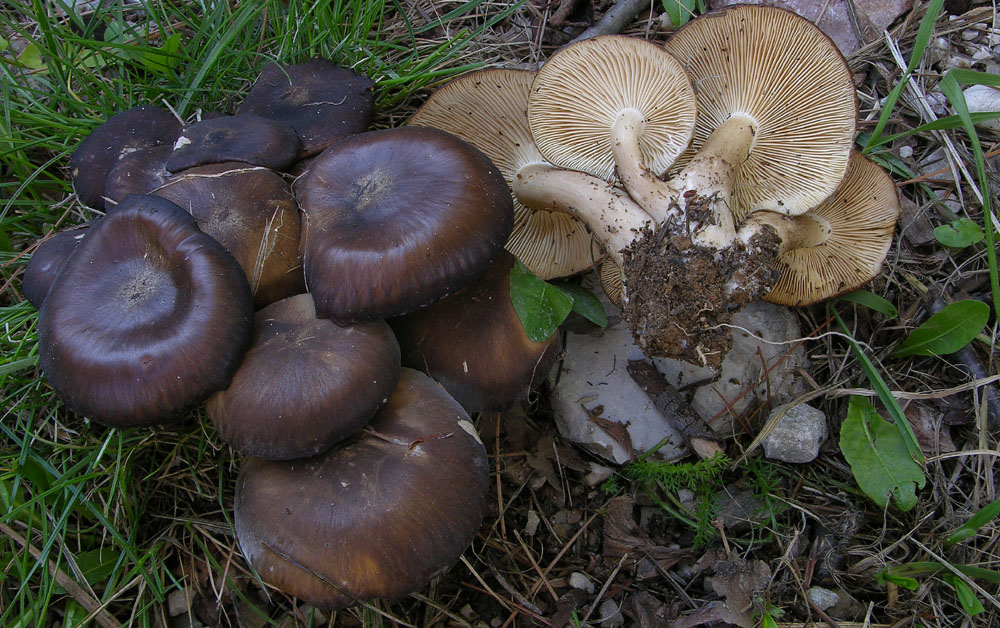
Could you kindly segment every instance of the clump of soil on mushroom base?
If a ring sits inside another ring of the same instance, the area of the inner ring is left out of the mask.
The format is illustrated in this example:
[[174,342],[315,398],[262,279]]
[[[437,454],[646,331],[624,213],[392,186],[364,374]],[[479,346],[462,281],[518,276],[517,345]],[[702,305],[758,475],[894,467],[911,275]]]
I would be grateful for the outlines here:
[[625,261],[624,280],[628,290],[628,298],[623,310],[625,318],[639,347],[648,355],[674,357],[718,368],[732,343],[732,335],[727,323],[740,308],[769,291],[781,273],[772,266],[779,250],[780,240],[772,229],[764,229],[746,245],[736,244],[721,251],[694,246],[689,235],[675,233],[671,228],[662,228],[655,232],[648,229],[629,247],[623,251]]

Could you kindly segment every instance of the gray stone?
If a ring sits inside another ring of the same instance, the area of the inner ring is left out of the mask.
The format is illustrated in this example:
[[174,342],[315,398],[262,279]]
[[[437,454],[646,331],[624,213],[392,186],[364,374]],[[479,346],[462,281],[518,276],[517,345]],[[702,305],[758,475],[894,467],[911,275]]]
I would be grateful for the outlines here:
[[[798,375],[799,369],[807,369],[809,364],[803,347],[794,347],[801,334],[797,318],[790,309],[757,300],[732,317],[733,346],[724,359],[718,374],[712,379],[712,370],[673,359],[654,359],[656,366],[675,387],[682,389],[686,382],[711,380],[697,387],[692,400],[692,407],[710,426],[717,435],[725,437],[734,434],[732,419],[765,400],[769,391],[775,404],[785,403],[804,392],[805,384]],[[774,367],[764,377],[764,364]]]
[[814,586],[807,590],[806,594],[810,602],[822,610],[825,611],[835,606],[840,601],[840,597],[833,591],[818,586]]
[[687,454],[682,437],[626,371],[628,360],[645,359],[626,328],[619,323],[595,334],[567,333],[562,366],[550,375],[551,398],[556,424],[562,436],[617,464],[622,464],[630,460],[632,456],[650,449],[668,436],[668,443],[657,451],[656,457],[660,459],[677,459]]
[[582,590],[589,594],[593,594],[595,591],[595,587],[592,581],[584,574],[580,572],[572,572],[569,578],[569,582],[570,586],[576,589]]
[[[970,112],[993,112],[1000,111],[1000,90],[986,85],[973,85],[964,90],[964,95]],[[996,119],[978,123],[977,126],[994,130],[995,131],[1000,131],[1000,119]]]
[[[800,404],[789,408],[763,442],[766,457],[792,463],[805,463],[814,460],[818,454],[820,446],[827,436],[826,415],[820,410],[806,404]],[[772,412],[772,417],[783,409],[779,408]]]
[[613,628],[623,626],[625,622],[623,615],[618,604],[613,599],[607,599],[599,605],[597,621],[602,627]]

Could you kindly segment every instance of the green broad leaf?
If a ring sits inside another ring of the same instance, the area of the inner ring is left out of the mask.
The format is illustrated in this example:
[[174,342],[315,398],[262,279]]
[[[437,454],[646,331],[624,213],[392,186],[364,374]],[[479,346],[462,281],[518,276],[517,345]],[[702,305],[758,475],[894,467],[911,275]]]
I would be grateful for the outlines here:
[[893,583],[902,588],[912,591],[918,589],[919,583],[915,578],[905,576],[897,575],[891,572],[891,568],[887,568],[877,573],[876,578],[877,582],[882,585],[889,583]]
[[923,487],[926,481],[922,468],[912,458],[898,429],[878,415],[873,405],[865,397],[851,396],[847,416],[841,428],[840,448],[860,488],[878,505],[885,508],[891,496],[899,509],[905,511],[912,509],[917,502],[916,490]]
[[6,51],[9,46],[9,42],[6,38],[2,37],[0,37],[0,53]]
[[947,537],[945,541],[945,547],[949,547],[975,535],[980,529],[997,518],[1000,513],[1000,499],[997,499],[984,507],[974,514],[961,526]]
[[761,619],[761,628],[778,628],[778,624],[774,618],[770,613],[765,613]]
[[510,272],[510,295],[513,306],[529,338],[537,342],[543,341],[550,337],[571,311],[574,303],[573,298],[558,288],[538,278],[518,260]]
[[948,305],[914,330],[893,353],[893,357],[902,357],[910,355],[942,355],[952,353],[962,348],[982,331],[989,319],[990,309],[988,305],[974,300],[963,300]]
[[961,218],[947,225],[940,225],[933,230],[934,235],[938,242],[945,246],[955,248],[963,248],[979,242],[985,238],[985,234],[977,223],[967,218]]
[[173,71],[177,64],[179,59],[177,54],[180,49],[181,39],[181,33],[175,33],[167,38],[158,49],[152,49],[142,52],[139,58],[142,64],[148,69],[159,74],[168,74]]
[[603,328],[607,326],[608,322],[607,315],[600,300],[595,294],[579,285],[570,283],[558,284],[559,288],[573,299],[572,311],[576,312],[591,322]]
[[970,616],[974,616],[984,612],[984,608],[972,589],[962,580],[952,573],[942,575],[943,581],[952,586],[955,590],[957,599],[965,612]]
[[838,299],[844,301],[858,304],[880,313],[889,318],[896,318],[898,315],[898,310],[893,304],[886,299],[867,290],[858,290],[853,292],[839,296]]
[[41,50],[34,42],[29,42],[24,49],[16,58],[16,62],[22,67],[33,70],[39,70],[46,66],[42,58]]
[[105,580],[113,573],[116,566],[122,559],[121,552],[110,547],[103,548],[77,553],[74,558],[86,581],[92,585]]
[[699,0],[662,0],[662,5],[674,28],[678,28],[688,22],[694,16],[694,12]]

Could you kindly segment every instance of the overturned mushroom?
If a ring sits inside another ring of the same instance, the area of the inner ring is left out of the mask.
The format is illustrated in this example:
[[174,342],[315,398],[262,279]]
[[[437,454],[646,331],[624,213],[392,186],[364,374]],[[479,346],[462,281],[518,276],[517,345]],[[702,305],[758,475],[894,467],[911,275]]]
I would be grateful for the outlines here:
[[806,213],[794,216],[765,211],[752,213],[741,227],[738,237],[748,240],[766,229],[774,229],[781,240],[781,250],[774,264],[780,275],[772,290],[764,296],[765,300],[782,305],[795,306],[806,305],[859,288],[877,275],[888,253],[900,209],[895,183],[882,168],[855,151],[851,157],[846,176],[834,195]]

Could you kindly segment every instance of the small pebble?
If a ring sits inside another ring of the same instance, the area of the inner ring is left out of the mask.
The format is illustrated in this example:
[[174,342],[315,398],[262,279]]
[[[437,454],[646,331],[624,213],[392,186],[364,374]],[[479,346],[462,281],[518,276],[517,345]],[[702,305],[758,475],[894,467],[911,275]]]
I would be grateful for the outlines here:
[[585,574],[578,572],[573,572],[569,578],[569,583],[571,587],[585,591],[589,594],[593,594],[595,590],[594,584]]
[[912,146],[904,145],[899,148],[899,157],[905,159],[912,157],[914,151]]
[[613,599],[608,599],[601,603],[598,612],[598,623],[602,626],[610,628],[618,627],[624,625],[624,618],[618,605]]
[[839,601],[839,596],[831,590],[816,586],[807,590],[806,594],[811,603],[824,611],[836,605]]

